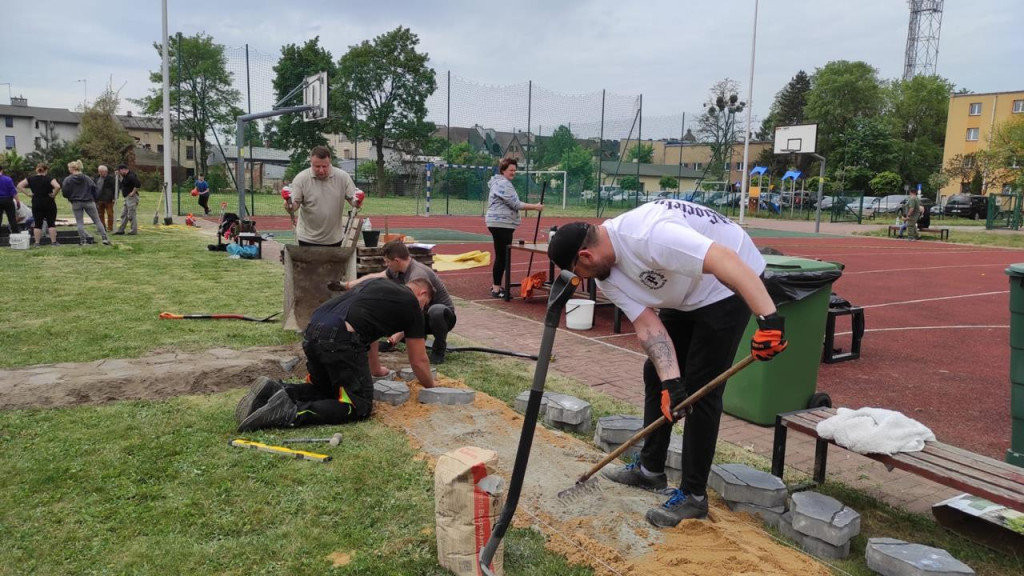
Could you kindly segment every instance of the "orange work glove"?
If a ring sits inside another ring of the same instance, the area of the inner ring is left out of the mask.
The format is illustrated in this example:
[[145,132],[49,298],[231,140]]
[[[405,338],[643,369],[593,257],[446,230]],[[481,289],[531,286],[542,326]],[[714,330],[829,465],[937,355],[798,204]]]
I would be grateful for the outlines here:
[[673,412],[673,408],[684,401],[688,396],[682,383],[681,378],[677,377],[662,382],[661,401],[661,410],[664,416],[669,422],[674,422],[679,416]]
[[778,354],[785,350],[788,344],[784,336],[784,318],[775,313],[764,316],[757,316],[758,329],[753,336],[751,342],[751,352],[755,359],[761,361],[768,361]]

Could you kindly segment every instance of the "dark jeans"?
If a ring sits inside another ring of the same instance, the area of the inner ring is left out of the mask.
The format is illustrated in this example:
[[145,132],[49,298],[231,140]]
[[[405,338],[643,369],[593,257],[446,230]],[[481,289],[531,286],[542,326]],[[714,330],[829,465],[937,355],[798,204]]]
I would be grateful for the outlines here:
[[[290,397],[296,403],[298,412],[295,424],[299,426],[348,423],[368,418],[372,411],[373,385],[368,362],[367,349],[356,334],[348,333],[343,327],[336,333],[332,330],[308,337],[303,344],[310,380],[308,384],[284,386]],[[343,388],[352,403],[341,402]],[[314,327],[306,330],[307,335],[317,332]]]
[[[731,367],[740,340],[752,313],[738,294],[695,311],[661,310],[659,316],[666,328],[675,348],[687,394],[692,394]],[[683,427],[682,474],[681,489],[694,495],[704,495],[716,447],[722,408],[722,398],[725,386],[720,385],[692,406],[692,413],[685,417]],[[654,431],[645,441],[641,454],[641,463],[651,472],[663,472],[673,427],[663,426]],[[660,405],[661,384],[653,365],[649,359],[644,366],[645,399],[644,404],[644,426],[648,425],[662,416]]]
[[198,194],[198,201],[199,205],[203,208],[206,215],[210,214],[209,205],[210,193],[204,194]]
[[455,326],[457,320],[455,312],[442,304],[435,304],[428,307],[425,313],[426,327],[426,333],[434,335],[434,341],[431,350],[444,352],[446,349],[447,335]]
[[17,222],[17,212],[14,199],[13,197],[0,198],[0,220],[1,224],[3,219],[2,214],[6,214],[11,234],[15,234],[20,232]]
[[492,277],[493,285],[503,286],[503,278],[506,265],[507,249],[512,242],[515,229],[507,228],[487,227],[493,238],[495,255],[492,270]]

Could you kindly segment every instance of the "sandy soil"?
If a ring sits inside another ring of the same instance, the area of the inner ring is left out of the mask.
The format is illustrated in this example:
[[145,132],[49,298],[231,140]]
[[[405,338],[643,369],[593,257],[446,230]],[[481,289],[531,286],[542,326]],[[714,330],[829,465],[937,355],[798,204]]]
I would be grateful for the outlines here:
[[[557,492],[573,486],[576,479],[604,455],[598,449],[569,435],[538,426],[515,525],[533,527],[547,535],[550,548],[568,557],[573,562],[592,566],[597,574],[698,574],[708,576],[746,574],[777,575],[829,575],[827,568],[800,552],[774,541],[753,518],[734,514],[713,497],[710,521],[687,521],[672,530],[653,529],[643,518],[644,511],[664,501],[663,496],[599,481],[599,492],[566,503],[557,499]],[[305,373],[302,362],[287,370],[301,354],[298,346],[240,350],[214,349],[202,354],[167,352],[130,360],[108,360],[77,364],[58,364],[0,371],[0,409],[67,406],[133,399],[157,400],[179,395],[212,393],[247,386],[260,374],[281,378]],[[523,421],[522,416],[497,400],[478,392],[472,406],[425,406],[416,401],[417,384],[409,403],[398,407],[378,405],[374,417],[386,425],[402,430],[425,459],[433,463],[440,454],[469,444],[498,451],[500,473],[510,479]],[[460,387],[465,386],[441,375],[441,385]]]

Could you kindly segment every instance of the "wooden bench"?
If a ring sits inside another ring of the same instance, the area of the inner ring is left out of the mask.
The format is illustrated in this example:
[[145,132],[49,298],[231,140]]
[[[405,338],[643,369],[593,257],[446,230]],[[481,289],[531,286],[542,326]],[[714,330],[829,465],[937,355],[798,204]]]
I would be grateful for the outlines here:
[[[948,240],[950,231],[948,228],[918,228],[918,234],[937,234],[941,240]],[[899,231],[902,226],[896,225],[890,225],[888,228],[888,237],[899,237]]]
[[[925,448],[918,452],[903,452],[892,455],[878,454],[863,454],[867,457],[883,463],[889,471],[895,468],[905,470],[943,485],[975,495],[1024,513],[1024,469],[1016,466],[939,442],[926,442]],[[772,464],[772,474],[782,479],[785,458],[787,431],[794,430],[816,438],[814,472],[814,481],[819,484],[825,481],[828,445],[834,443],[819,437],[815,428],[819,422],[836,414],[833,408],[815,408],[779,414],[776,419]]]

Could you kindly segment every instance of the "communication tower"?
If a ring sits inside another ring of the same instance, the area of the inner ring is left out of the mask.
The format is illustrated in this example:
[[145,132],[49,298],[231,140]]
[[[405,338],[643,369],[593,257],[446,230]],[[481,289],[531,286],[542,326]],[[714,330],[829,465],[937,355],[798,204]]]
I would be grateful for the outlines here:
[[903,80],[909,80],[917,75],[934,75],[936,71],[938,56],[940,32],[944,0],[908,0],[910,11],[910,18],[907,39]]

